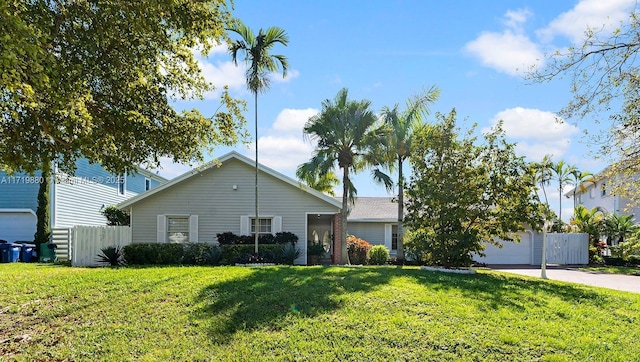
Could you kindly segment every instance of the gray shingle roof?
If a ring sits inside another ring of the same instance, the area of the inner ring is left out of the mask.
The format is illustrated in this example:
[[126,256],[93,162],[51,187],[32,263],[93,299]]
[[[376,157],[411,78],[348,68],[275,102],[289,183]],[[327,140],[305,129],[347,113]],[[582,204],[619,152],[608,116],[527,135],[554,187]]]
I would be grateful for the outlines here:
[[393,221],[397,220],[397,209],[398,205],[396,201],[393,201],[393,197],[357,197],[355,204],[351,207],[351,211],[348,217],[349,222],[357,220],[364,221],[374,221],[378,220]]

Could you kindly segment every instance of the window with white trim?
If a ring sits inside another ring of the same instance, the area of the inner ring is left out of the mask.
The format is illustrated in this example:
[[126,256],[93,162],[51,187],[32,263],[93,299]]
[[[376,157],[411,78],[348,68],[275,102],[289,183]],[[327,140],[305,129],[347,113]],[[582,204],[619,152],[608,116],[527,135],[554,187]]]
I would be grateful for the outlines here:
[[392,229],[391,246],[391,250],[397,250],[398,248],[398,226],[396,225],[392,225]]
[[[271,234],[272,232],[272,218],[260,218],[258,224],[258,234]],[[256,227],[255,223],[256,219],[255,218],[251,218],[251,224],[250,226],[251,234],[255,234]]]
[[601,188],[601,196],[606,196],[607,194],[607,192],[606,183],[602,183]]
[[167,240],[171,243],[184,243],[189,242],[189,216],[167,216]]

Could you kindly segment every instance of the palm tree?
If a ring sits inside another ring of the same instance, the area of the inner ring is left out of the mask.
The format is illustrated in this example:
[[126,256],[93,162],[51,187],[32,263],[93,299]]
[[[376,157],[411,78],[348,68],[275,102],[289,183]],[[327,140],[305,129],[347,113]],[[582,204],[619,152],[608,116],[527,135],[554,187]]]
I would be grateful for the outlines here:
[[573,193],[574,209],[577,207],[577,194],[586,192],[587,188],[586,184],[591,183],[595,185],[596,182],[594,176],[591,172],[585,171],[584,172],[576,169],[571,172],[572,181],[574,185]]
[[552,171],[555,176],[555,180],[558,182],[559,200],[559,219],[562,223],[562,207],[563,187],[571,183],[572,178],[572,173],[577,171],[575,166],[567,164],[562,160],[552,166]]
[[403,237],[404,203],[404,187],[405,181],[403,173],[403,163],[412,154],[412,141],[414,137],[414,133],[420,128],[425,126],[423,117],[429,113],[429,105],[434,103],[439,97],[440,91],[437,87],[433,86],[421,94],[414,97],[407,102],[406,110],[400,111],[397,104],[392,108],[386,107],[382,109],[381,117],[384,123],[383,126],[386,133],[386,142],[379,143],[383,148],[382,152],[388,157],[384,165],[391,171],[397,168],[398,174],[397,184],[398,188],[397,200],[398,204],[398,211],[397,218],[398,222],[397,231],[397,259],[404,259]]
[[553,175],[553,163],[549,155],[545,155],[540,163],[532,163],[535,170],[536,178],[537,182],[540,186],[543,192],[545,203],[548,207],[549,205],[546,191],[545,186],[549,185]]
[[604,213],[598,208],[588,209],[582,205],[578,205],[571,220],[571,224],[578,232],[587,233],[589,236],[590,244],[599,249],[599,241],[603,228]]
[[327,174],[320,175],[316,178],[303,180],[307,183],[308,186],[316,190],[327,194],[331,196],[335,196],[334,187],[338,185],[340,181],[333,171],[329,171]]
[[255,243],[255,253],[258,253],[258,231],[259,219],[258,196],[258,93],[266,90],[270,87],[269,73],[281,71],[284,78],[287,75],[288,61],[286,57],[282,55],[271,55],[270,50],[277,44],[288,45],[289,38],[285,31],[281,28],[277,27],[271,27],[264,31],[260,29],[257,36],[254,35],[250,28],[246,27],[243,23],[239,22],[229,30],[238,34],[242,38],[237,40],[229,45],[229,51],[236,66],[239,53],[244,53],[244,61],[248,66],[246,72],[246,80],[248,89],[254,94],[255,108],[255,221],[254,225]]
[[342,184],[343,188],[341,222],[341,248],[340,252],[341,262],[348,262],[348,257],[346,239],[348,205],[354,201],[357,191],[350,177],[351,173],[356,173],[376,163],[370,156],[370,151],[374,142],[377,118],[370,108],[370,100],[354,101],[348,99],[348,90],[344,87],[338,93],[333,101],[328,99],[322,102],[322,111],[308,120],[304,128],[304,133],[309,141],[317,143],[311,159],[297,168],[297,177],[303,180],[315,180],[331,171],[337,167],[342,169]]
[[638,229],[638,226],[633,223],[634,215],[628,215],[608,214],[604,219],[604,224],[605,232],[609,241],[609,245],[613,245],[613,240],[617,240],[617,244],[623,243],[628,235],[635,233]]

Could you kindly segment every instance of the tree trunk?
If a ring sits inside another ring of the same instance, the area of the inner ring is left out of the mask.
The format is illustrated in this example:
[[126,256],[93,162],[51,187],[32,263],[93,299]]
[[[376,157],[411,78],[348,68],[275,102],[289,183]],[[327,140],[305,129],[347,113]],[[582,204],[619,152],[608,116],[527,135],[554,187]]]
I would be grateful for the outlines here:
[[258,188],[258,169],[259,165],[258,160],[258,103],[257,92],[254,92],[255,108],[255,220],[254,225],[255,227],[254,232],[255,254],[257,255],[259,251],[258,245],[259,239],[259,206],[258,195],[259,197]]
[[39,245],[48,243],[51,234],[50,223],[50,210],[49,187],[49,179],[51,175],[51,166],[50,162],[45,161],[42,166],[41,181],[39,188],[37,199],[37,208],[36,213],[37,219],[36,232],[34,235],[34,242],[36,245],[36,250],[39,251]]
[[347,214],[348,210],[349,174],[348,168],[346,165],[343,169],[343,195],[342,199],[341,228],[341,263],[351,265],[348,257],[347,242],[346,240],[347,236]]

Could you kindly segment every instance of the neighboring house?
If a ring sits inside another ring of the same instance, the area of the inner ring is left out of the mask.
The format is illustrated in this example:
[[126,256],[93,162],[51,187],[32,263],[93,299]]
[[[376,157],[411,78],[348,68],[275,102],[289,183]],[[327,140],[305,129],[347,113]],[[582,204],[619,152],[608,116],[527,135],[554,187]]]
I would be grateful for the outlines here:
[[[232,232],[238,235],[249,235],[255,232],[255,162],[235,151],[218,158],[217,162],[188,172],[146,193],[134,197],[118,205],[122,209],[131,212],[132,241],[136,243],[145,242],[169,243],[174,242],[215,242],[217,233]],[[297,181],[263,165],[259,165],[259,208],[258,233],[276,233],[280,231],[292,232],[300,238],[296,247],[301,251],[296,264],[307,264],[307,244],[309,240],[322,240],[325,235],[335,235],[330,250],[333,263],[340,263],[339,253],[333,253],[335,245],[339,245],[341,203],[333,198],[306,186]]]
[[[640,216],[640,207],[634,206],[629,198],[616,195],[611,192],[611,183],[610,178],[607,174],[609,169],[604,169],[606,170],[594,176],[592,180],[583,182],[580,186],[572,189],[568,192],[564,194],[566,198],[570,199],[573,204],[574,197],[576,205],[582,205],[589,210],[596,208],[606,213],[624,215],[631,214]],[[634,221],[639,222],[640,218]]]
[[[164,178],[142,169],[137,169],[136,172],[123,177],[109,173],[98,164],[91,164],[85,159],[79,159],[76,164],[76,171],[73,177],[61,172],[54,172],[55,176],[49,180],[50,216],[50,227],[55,228],[65,228],[77,225],[106,225],[106,218],[99,212],[107,206],[117,204],[129,198],[166,182]],[[0,171],[0,239],[11,241],[33,240],[36,229],[36,211],[38,203],[37,198],[42,172],[36,172],[33,176],[22,173],[10,175]]]

